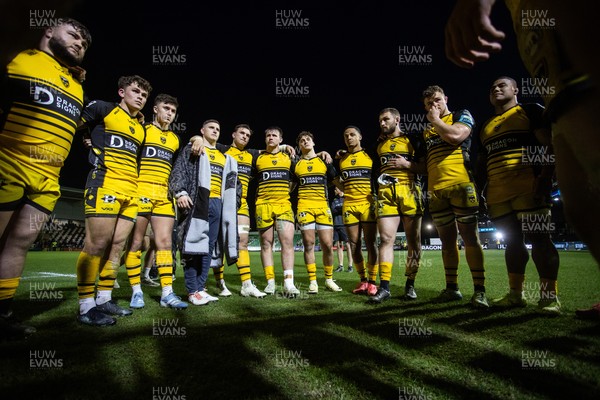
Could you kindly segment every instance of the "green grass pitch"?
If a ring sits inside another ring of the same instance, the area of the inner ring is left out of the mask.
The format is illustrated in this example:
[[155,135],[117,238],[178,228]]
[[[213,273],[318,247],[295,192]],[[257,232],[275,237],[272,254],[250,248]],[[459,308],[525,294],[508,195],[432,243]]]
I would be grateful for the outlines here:
[[[437,305],[430,301],[445,285],[440,251],[424,252],[424,259],[416,281],[417,301],[401,301],[404,253],[397,253],[392,278],[392,299],[380,305],[366,304],[367,297],[351,294],[358,280],[356,272],[334,273],[334,278],[344,291],[336,293],[326,291],[318,252],[319,295],[306,295],[308,281],[301,253],[296,253],[295,280],[302,294],[295,300],[276,295],[261,299],[239,297],[241,286],[235,265],[226,267],[225,279],[234,295],[204,307],[191,306],[183,312],[159,307],[160,288],[144,287],[146,306],[129,317],[119,318],[116,326],[103,328],[83,327],[76,322],[77,300],[75,273],[76,252],[30,252],[13,309],[20,318],[37,327],[38,332],[25,340],[0,342],[0,398],[5,399],[404,399],[600,399],[600,323],[575,319],[574,311],[600,301],[600,271],[588,252],[560,252],[559,295],[563,307],[561,316],[551,317],[537,313],[538,275],[531,260],[528,265],[525,292],[530,306],[510,311],[477,311],[467,305],[473,289],[463,252],[459,269],[459,283],[464,301]],[[507,292],[507,277],[502,250],[486,250],[486,289],[490,300]],[[120,288],[112,293],[122,307],[129,304],[131,292],[123,266],[119,273]],[[266,284],[258,253],[251,253],[253,280],[261,290]],[[185,294],[182,270],[178,269],[174,289],[180,296]],[[276,253],[276,278],[279,286],[283,278]],[[216,294],[215,280],[210,273],[208,291]]]

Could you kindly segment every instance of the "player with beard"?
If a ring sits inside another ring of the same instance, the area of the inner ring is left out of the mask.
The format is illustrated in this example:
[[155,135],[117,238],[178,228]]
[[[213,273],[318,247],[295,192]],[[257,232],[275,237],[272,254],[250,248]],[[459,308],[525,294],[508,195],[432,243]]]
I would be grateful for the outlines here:
[[23,336],[35,332],[35,328],[16,321],[12,316],[11,305],[23,271],[27,252],[51,214],[60,195],[59,177],[60,171],[70,150],[73,138],[84,104],[82,83],[86,72],[79,66],[91,42],[91,36],[87,28],[79,22],[72,19],[61,19],[61,25],[46,28],[37,49],[26,50],[17,55],[7,66],[0,93],[0,162],[1,166],[0,179],[0,336]]

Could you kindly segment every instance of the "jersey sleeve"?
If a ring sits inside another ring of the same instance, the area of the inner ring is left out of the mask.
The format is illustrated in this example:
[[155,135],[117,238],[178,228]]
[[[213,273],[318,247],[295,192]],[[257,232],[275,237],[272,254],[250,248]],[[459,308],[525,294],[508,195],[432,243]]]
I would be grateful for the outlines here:
[[474,119],[471,114],[468,110],[460,110],[456,112],[455,112],[453,116],[453,123],[460,123],[465,125],[471,129],[472,131],[475,127],[475,123]]
[[98,100],[94,100],[89,103],[83,110],[81,115],[81,119],[83,123],[89,127],[96,125],[102,121],[110,112],[110,111],[116,107],[116,104]]

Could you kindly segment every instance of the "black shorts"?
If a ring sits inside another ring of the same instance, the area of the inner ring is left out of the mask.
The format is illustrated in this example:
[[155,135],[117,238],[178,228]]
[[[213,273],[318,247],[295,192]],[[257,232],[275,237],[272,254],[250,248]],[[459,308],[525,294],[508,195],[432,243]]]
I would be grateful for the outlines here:
[[348,237],[346,231],[345,226],[341,225],[334,225],[333,234],[333,240],[334,242],[339,241],[346,242],[348,241]]

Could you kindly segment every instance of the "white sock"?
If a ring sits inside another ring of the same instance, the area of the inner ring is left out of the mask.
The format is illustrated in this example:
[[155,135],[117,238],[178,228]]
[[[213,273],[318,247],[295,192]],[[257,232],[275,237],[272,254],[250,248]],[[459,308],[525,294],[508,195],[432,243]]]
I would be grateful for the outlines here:
[[286,288],[293,286],[294,286],[294,281],[293,274],[294,276],[293,270],[285,270],[283,271],[284,277],[284,284]]
[[92,308],[96,306],[96,303],[93,297],[88,298],[80,299],[79,300],[79,305],[80,313],[81,315],[85,314]]
[[96,299],[96,303],[97,305],[101,305],[111,300],[112,298],[112,291],[108,290],[101,290],[103,291],[98,291],[98,293]]
[[171,285],[167,285],[162,288],[162,293],[161,297],[164,298],[173,292],[172,287]]
[[132,286],[133,294],[137,293],[141,293],[142,292],[141,285],[139,284],[137,284]]

